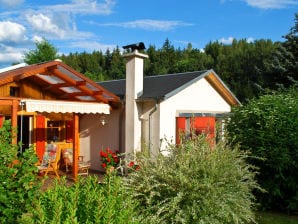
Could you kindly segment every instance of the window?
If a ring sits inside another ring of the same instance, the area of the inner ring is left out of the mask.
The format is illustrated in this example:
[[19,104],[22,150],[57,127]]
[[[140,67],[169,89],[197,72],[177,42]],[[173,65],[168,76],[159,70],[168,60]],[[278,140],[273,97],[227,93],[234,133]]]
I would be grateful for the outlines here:
[[19,87],[12,87],[11,85],[10,90],[10,96],[13,97],[19,97],[20,96],[20,92]]
[[48,121],[47,124],[47,142],[55,142],[62,141],[64,138],[63,134],[63,130],[64,126],[63,121]]
[[73,128],[72,121],[70,120],[48,120],[47,123],[46,133],[47,135],[46,140],[47,138],[47,142],[71,142],[73,141]]

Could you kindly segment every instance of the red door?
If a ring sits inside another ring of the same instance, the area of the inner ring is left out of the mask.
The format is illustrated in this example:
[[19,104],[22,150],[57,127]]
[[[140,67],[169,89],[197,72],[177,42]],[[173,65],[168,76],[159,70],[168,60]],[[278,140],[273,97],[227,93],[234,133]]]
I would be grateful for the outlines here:
[[40,161],[42,160],[45,149],[45,117],[42,115],[38,114],[36,118],[36,151],[38,158]]

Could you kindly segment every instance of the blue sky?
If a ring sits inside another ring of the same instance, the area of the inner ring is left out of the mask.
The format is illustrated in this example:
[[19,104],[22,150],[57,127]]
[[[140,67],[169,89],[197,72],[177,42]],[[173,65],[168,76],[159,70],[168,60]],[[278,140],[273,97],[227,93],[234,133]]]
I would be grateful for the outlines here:
[[160,49],[167,37],[175,47],[185,48],[189,42],[194,48],[202,49],[211,41],[219,41],[227,45],[234,39],[247,39],[247,41],[253,41],[261,39],[270,39],[274,41],[283,41],[282,36],[288,33],[290,28],[294,26],[294,14],[298,12],[298,0],[67,0],[63,1],[53,0],[0,0],[0,69],[14,62],[22,62],[24,52],[35,48],[35,42],[44,37],[58,49],[59,53],[67,54],[71,52],[77,52],[99,50],[105,51],[116,47],[142,41],[146,46],[153,45]]

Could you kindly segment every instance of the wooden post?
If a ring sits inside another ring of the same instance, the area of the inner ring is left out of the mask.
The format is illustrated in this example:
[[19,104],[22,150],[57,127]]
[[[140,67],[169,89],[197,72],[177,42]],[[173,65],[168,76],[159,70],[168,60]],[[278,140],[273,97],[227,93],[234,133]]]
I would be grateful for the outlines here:
[[77,181],[78,175],[78,170],[79,146],[79,118],[78,114],[73,113],[73,177],[75,181]]
[[12,110],[11,119],[12,135],[12,142],[13,144],[17,144],[17,132],[16,134],[17,128],[17,115],[19,103],[19,100],[12,100]]

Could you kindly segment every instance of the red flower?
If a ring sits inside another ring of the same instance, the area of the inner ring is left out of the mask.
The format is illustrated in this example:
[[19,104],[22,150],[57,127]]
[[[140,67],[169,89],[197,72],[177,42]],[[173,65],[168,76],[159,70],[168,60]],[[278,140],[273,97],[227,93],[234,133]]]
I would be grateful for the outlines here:
[[135,170],[139,170],[140,168],[140,166],[136,164],[135,163],[134,161],[130,161],[128,164],[129,167]]
[[138,164],[135,168],[135,170],[140,170],[140,166]]
[[107,148],[103,150],[100,150],[100,154],[99,152],[101,159],[102,163],[102,167],[105,168],[109,167],[113,166],[111,167],[116,167],[118,165],[119,161],[118,155],[109,148]]

